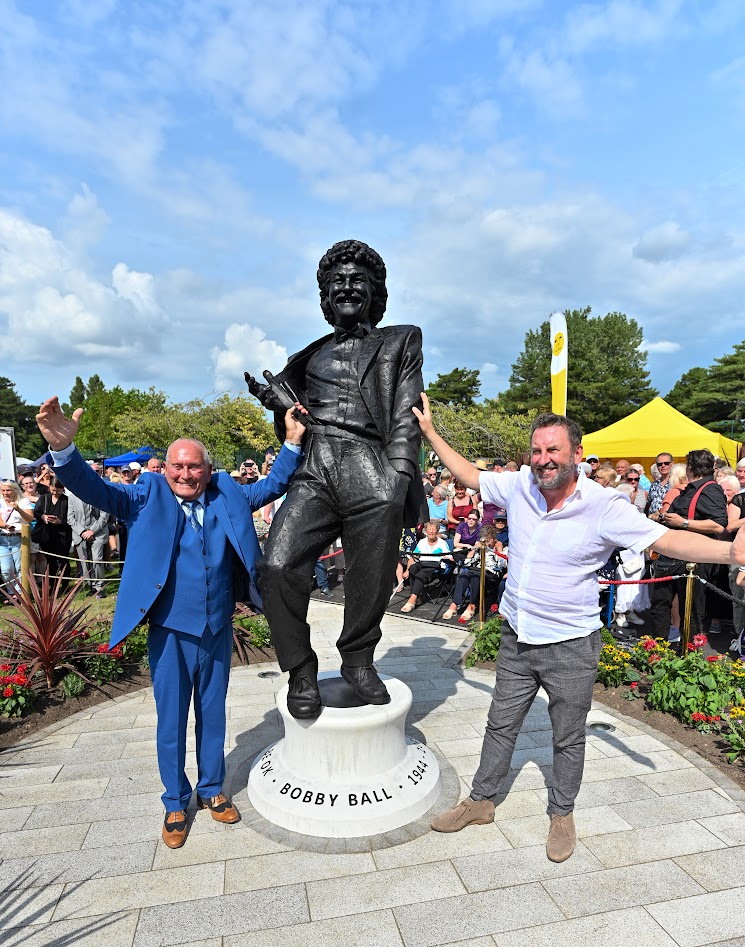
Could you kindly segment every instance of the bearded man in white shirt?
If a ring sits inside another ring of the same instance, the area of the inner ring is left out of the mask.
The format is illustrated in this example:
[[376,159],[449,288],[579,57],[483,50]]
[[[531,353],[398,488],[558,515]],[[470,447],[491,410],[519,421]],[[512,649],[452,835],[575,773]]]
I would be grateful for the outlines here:
[[469,798],[432,820],[433,830],[452,833],[471,825],[494,822],[494,799],[509,768],[516,739],[540,686],[547,692],[553,731],[553,780],[548,792],[548,813],[552,819],[546,848],[548,859],[559,863],[570,857],[577,843],[572,810],[580,788],[584,764],[586,716],[590,709],[601,644],[597,572],[617,546],[641,553],[647,546],[671,557],[688,561],[742,564],[745,560],[745,530],[730,544],[682,530],[671,530],[642,516],[618,491],[605,490],[577,469],[583,455],[580,425],[562,415],[538,415],[531,428],[531,464],[514,473],[483,473],[447,445],[434,429],[427,396],[422,394],[423,411],[414,410],[425,438],[457,479],[480,492],[485,501],[507,509],[510,525],[509,574],[500,609],[504,617],[493,695],[480,760]]

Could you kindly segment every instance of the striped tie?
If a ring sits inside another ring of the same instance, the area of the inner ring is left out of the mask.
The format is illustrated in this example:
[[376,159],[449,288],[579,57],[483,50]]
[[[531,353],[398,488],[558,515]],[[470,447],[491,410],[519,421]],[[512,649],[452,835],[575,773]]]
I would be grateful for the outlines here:
[[203,528],[199,521],[196,513],[197,503],[193,502],[184,501],[183,506],[187,515],[188,521],[199,537],[200,542],[203,542]]

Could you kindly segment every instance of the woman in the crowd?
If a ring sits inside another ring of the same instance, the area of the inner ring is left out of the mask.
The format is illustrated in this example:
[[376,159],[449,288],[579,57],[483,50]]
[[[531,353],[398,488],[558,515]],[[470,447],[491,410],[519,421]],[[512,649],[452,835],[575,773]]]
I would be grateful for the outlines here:
[[478,606],[479,600],[480,578],[480,564],[482,551],[486,548],[486,570],[488,574],[496,578],[499,573],[499,562],[496,555],[502,549],[502,545],[497,540],[497,532],[495,526],[485,526],[482,532],[482,540],[470,551],[458,576],[453,594],[453,598],[446,612],[442,615],[443,620],[451,620],[461,606],[467,590],[469,594],[469,603],[460,619],[465,623],[472,619]]
[[668,484],[668,490],[665,495],[662,506],[660,510],[660,516],[668,511],[669,507],[685,488],[688,482],[686,467],[685,463],[676,463],[671,466]]
[[468,493],[464,484],[456,480],[454,486],[454,496],[448,500],[447,509],[447,530],[450,537],[453,538],[456,532],[456,528],[463,523],[474,508],[474,503],[471,497]]
[[[43,573],[46,568],[46,561],[44,556],[40,549],[39,544],[35,537],[35,526],[37,521],[35,511],[32,526],[30,549],[30,570],[33,575],[37,575]],[[34,511],[41,497],[38,488],[37,483],[32,474],[28,473],[23,475],[19,478],[19,483],[23,492],[23,498],[29,501],[33,505]]]
[[614,488],[618,481],[616,473],[612,466],[608,465],[603,465],[596,470],[595,481],[605,488]]
[[646,476],[644,466],[640,463],[635,463],[630,465],[629,472],[633,470],[639,473],[640,477],[639,485],[639,489],[648,492],[652,482],[649,477]]
[[41,497],[36,507],[36,530],[41,549],[46,555],[51,578],[61,574],[67,579],[70,574],[70,551],[72,540],[72,531],[67,522],[68,508],[68,499],[61,481],[53,476],[50,481],[49,493]]
[[15,481],[5,480],[0,483],[0,577],[1,575],[0,588],[4,594],[3,601],[20,591],[21,559],[21,531],[23,524],[30,524],[34,519],[33,504],[23,498],[22,490]]
[[454,494],[453,480],[452,475],[448,468],[443,468],[441,472],[439,485],[444,489],[448,498],[452,497]]
[[629,484],[632,488],[629,498],[631,502],[642,514],[646,508],[648,496],[647,491],[640,488],[640,473],[633,465],[627,472],[625,483]]
[[417,543],[414,551],[418,556],[418,562],[414,557],[410,558],[403,576],[410,579],[411,594],[406,603],[402,606],[401,611],[405,613],[411,612],[415,607],[427,583],[441,568],[441,563],[448,561],[452,562],[449,545],[446,540],[438,536],[439,523],[435,520],[430,520],[425,525],[425,537]]
[[458,525],[455,531],[453,548],[455,552],[462,551],[467,553],[473,550],[480,538],[481,531],[480,516],[478,510],[472,509],[468,514],[465,520]]

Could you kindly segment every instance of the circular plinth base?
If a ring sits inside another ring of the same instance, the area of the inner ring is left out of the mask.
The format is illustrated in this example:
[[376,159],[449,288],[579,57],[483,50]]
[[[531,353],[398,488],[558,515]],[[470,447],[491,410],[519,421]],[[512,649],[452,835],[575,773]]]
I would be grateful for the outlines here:
[[287,710],[287,686],[276,698],[285,726],[285,737],[268,747],[253,761],[246,790],[255,809],[270,822],[301,834],[332,838],[349,838],[379,834],[403,826],[421,817],[436,801],[440,792],[440,773],[437,759],[425,745],[404,734],[405,719],[413,698],[409,687],[399,680],[381,674],[392,699],[388,705],[341,706],[346,685],[336,671],[318,675],[323,704],[321,714],[312,721],[297,721]]

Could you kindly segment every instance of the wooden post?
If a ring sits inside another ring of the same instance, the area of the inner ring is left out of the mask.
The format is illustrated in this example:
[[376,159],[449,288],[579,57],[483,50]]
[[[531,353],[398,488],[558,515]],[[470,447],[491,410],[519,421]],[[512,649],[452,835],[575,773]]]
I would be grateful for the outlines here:
[[479,617],[480,625],[483,626],[485,618],[485,594],[486,572],[486,557],[487,547],[483,542],[481,546],[480,567],[480,587],[479,610]]
[[24,522],[21,527],[21,586],[26,592],[30,592],[30,561],[31,529],[30,524]]
[[686,595],[682,633],[681,653],[684,657],[688,652],[688,646],[690,638],[690,629],[694,584],[696,580],[695,570],[696,564],[689,561],[686,565]]

